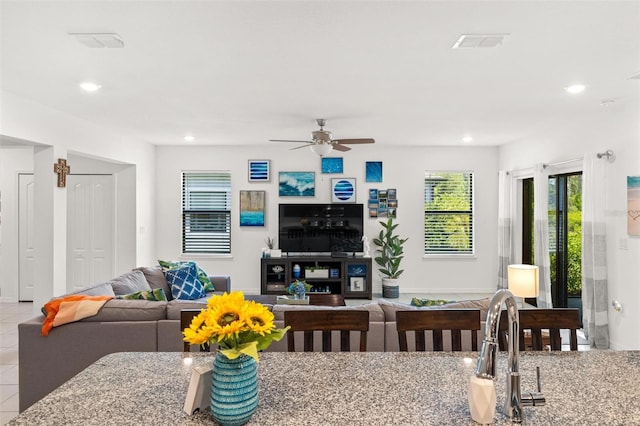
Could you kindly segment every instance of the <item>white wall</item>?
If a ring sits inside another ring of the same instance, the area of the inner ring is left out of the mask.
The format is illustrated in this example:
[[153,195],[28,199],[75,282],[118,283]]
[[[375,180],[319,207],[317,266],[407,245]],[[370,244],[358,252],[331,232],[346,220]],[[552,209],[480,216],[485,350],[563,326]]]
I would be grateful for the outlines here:
[[[117,201],[135,205],[125,207],[121,210],[136,214],[132,224],[123,228],[134,235],[131,239],[127,260],[117,257],[118,273],[122,273],[137,265],[146,265],[155,261],[155,217],[153,209],[155,202],[155,147],[148,143],[132,139],[96,125],[19,97],[11,93],[2,92],[3,111],[0,121],[1,135],[55,148],[51,151],[42,150],[40,155],[50,156],[52,161],[55,157],[74,158],[88,157],[129,166],[118,172],[124,180],[128,177],[134,184]],[[51,297],[55,289],[66,288],[64,271],[53,270],[50,262],[36,263],[36,276],[40,276],[35,293],[35,306],[39,306]],[[52,218],[45,217],[43,221],[53,227],[50,241],[45,243],[43,258],[51,259],[62,250],[55,250],[61,243],[63,248],[66,237],[66,226],[54,214]],[[40,188],[50,194],[44,194],[47,199],[57,200],[61,197],[46,197],[51,194],[60,195],[63,190],[48,182],[54,175],[52,171],[53,161],[34,162],[36,181],[39,173],[46,178]],[[48,207],[39,210],[45,216],[64,209]],[[64,260],[57,257],[55,264],[65,264]],[[134,173],[136,179],[130,179]],[[17,265],[8,266],[17,269]]]
[[[157,147],[156,197],[158,257],[167,260],[181,258],[181,172],[201,170],[230,170],[232,174],[232,257],[192,256],[210,274],[231,274],[234,289],[256,294],[260,292],[260,250],[267,236],[276,237],[278,229],[277,205],[282,202],[330,203],[330,177],[356,177],[357,201],[366,205],[369,188],[397,188],[399,233],[408,238],[400,291],[404,293],[492,293],[496,289],[497,205],[497,151],[496,147],[428,148],[406,147],[390,149],[379,146],[357,146],[348,152],[331,154],[344,158],[344,173],[340,175],[320,174],[320,158],[306,149],[291,151],[287,147],[266,142],[262,145],[249,147],[199,147],[195,146]],[[424,173],[426,169],[441,170],[470,170],[475,172],[476,229],[477,257],[470,259],[424,259],[423,254],[424,241],[423,234]],[[266,226],[262,228],[238,227],[238,195],[240,190],[267,190]],[[316,197],[278,197],[278,171],[314,171],[316,175]],[[249,183],[247,179],[248,159],[271,159],[271,183]],[[365,161],[383,161],[383,183],[365,183]],[[365,232],[371,240],[381,230],[377,219],[365,219]],[[373,293],[382,292],[379,276],[374,272]]]
[[[602,152],[611,148],[615,153],[615,161],[607,164],[607,184],[608,190],[606,199],[608,275],[609,281],[609,318],[611,347],[615,349],[640,349],[640,336],[637,325],[640,320],[640,262],[640,237],[628,236],[626,226],[626,176],[631,175],[640,175],[640,114],[637,102],[628,101],[606,108],[599,108],[590,116],[581,117],[560,128],[554,128],[534,139],[529,139],[503,146],[500,150],[500,168],[506,170],[520,169],[530,167],[539,162],[552,163],[582,157],[588,152]],[[612,300],[619,300],[623,305],[623,310],[619,313],[611,308]]]

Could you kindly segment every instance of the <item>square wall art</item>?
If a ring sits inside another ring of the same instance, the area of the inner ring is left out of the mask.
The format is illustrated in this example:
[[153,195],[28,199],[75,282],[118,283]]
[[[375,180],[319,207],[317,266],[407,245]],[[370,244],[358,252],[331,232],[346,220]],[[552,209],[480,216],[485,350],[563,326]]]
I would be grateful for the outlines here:
[[240,226],[264,226],[265,224],[266,191],[252,191],[240,190]]
[[312,197],[315,196],[315,172],[286,172],[279,172],[279,196],[308,196]]
[[248,165],[248,178],[249,182],[270,182],[270,160],[249,160]]
[[337,203],[356,203],[356,178],[331,178],[331,186],[332,202]]
[[367,161],[365,168],[365,182],[375,182],[377,183],[382,182],[382,161]]
[[323,174],[332,174],[343,173],[343,157],[321,157],[321,170]]

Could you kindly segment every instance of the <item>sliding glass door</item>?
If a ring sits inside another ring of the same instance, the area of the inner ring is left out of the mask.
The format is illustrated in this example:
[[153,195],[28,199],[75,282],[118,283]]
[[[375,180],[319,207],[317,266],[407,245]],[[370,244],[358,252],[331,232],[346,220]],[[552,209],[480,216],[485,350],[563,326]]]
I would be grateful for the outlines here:
[[[581,255],[582,179],[581,172],[566,174],[561,174],[550,176],[548,181],[549,196],[548,205],[550,268],[552,299],[554,307],[574,307],[581,308]],[[533,191],[533,179],[524,179],[523,184],[523,214],[522,257],[523,263],[535,264],[534,254],[533,221],[534,204]]]

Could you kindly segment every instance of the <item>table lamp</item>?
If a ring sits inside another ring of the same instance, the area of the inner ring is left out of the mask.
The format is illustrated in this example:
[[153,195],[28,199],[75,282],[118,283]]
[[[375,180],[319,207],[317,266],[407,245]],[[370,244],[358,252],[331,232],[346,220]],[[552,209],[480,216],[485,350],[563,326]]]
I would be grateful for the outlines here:
[[508,288],[515,297],[522,297],[522,307],[524,307],[524,298],[529,297],[537,297],[539,292],[539,275],[538,267],[534,265],[518,264],[508,265]]

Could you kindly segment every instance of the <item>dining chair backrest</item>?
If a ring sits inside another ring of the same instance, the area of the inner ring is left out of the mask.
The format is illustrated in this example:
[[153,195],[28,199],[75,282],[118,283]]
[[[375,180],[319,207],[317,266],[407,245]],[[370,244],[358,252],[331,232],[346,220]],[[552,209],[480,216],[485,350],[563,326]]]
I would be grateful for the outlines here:
[[[200,313],[202,309],[185,309],[181,310],[180,321],[180,330],[182,336],[182,331],[190,326],[192,319]],[[191,352],[191,344],[184,341],[183,352]],[[210,349],[209,345],[197,346],[201,352],[208,352]]]
[[306,293],[309,297],[309,305],[334,306],[345,306],[346,304],[344,298],[341,294],[320,294]]
[[426,351],[426,333],[431,332],[434,351],[444,351],[443,331],[450,330],[451,351],[462,351],[462,331],[467,330],[471,333],[471,351],[478,351],[478,332],[481,328],[480,313],[479,309],[430,309],[428,310],[409,310],[396,312],[396,326],[398,333],[400,351],[408,351],[407,332],[414,331],[416,351]]
[[367,333],[369,329],[369,312],[365,310],[329,309],[326,310],[289,310],[284,312],[284,325],[291,327],[287,334],[288,351],[295,352],[295,332],[304,331],[304,352],[310,352],[314,351],[314,331],[322,331],[322,352],[328,352],[332,351],[332,331],[340,331],[340,351],[350,351],[350,335],[352,331],[360,332],[359,347],[360,352],[366,351],[367,339]]
[[[548,348],[553,351],[562,351],[561,330],[568,330],[569,338],[569,350],[578,351],[577,332],[582,326],[578,309],[572,308],[552,308],[548,309],[519,309],[519,347],[521,351],[526,350],[542,351]],[[499,328],[499,345],[501,351],[507,349],[509,325],[507,311],[502,311]]]

